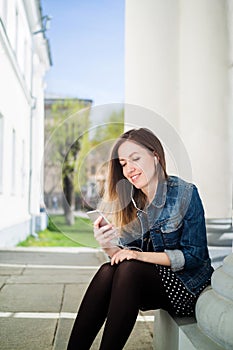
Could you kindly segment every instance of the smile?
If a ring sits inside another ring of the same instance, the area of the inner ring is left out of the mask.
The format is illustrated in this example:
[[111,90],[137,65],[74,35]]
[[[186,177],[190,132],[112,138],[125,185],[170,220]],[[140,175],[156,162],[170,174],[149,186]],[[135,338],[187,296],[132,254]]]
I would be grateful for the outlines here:
[[132,182],[136,182],[141,174],[141,173],[137,174],[136,174],[130,177],[130,178]]

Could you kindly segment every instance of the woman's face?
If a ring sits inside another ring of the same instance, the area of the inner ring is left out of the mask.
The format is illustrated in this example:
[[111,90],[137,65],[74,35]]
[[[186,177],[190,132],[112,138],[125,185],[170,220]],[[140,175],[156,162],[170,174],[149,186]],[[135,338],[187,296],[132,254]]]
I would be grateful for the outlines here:
[[146,195],[154,189],[155,190],[157,183],[157,179],[156,166],[158,159],[154,156],[152,152],[132,141],[126,141],[119,146],[118,153],[119,161],[122,167],[123,171],[123,175],[137,188],[142,190]]

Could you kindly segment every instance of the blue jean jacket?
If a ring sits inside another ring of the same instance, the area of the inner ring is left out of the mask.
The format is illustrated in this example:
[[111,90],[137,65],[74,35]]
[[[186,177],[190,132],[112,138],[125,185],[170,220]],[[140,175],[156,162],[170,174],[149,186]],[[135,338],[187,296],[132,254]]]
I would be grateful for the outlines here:
[[121,237],[120,242],[123,246],[132,249],[138,249],[145,251],[166,252],[171,262],[171,268],[191,293],[197,294],[199,290],[211,277],[213,270],[208,252],[204,212],[201,200],[195,185],[187,182],[175,176],[171,176],[166,180],[159,182],[156,194],[154,199],[146,209],[146,212],[138,210],[137,215],[138,228],[131,233],[124,230]]

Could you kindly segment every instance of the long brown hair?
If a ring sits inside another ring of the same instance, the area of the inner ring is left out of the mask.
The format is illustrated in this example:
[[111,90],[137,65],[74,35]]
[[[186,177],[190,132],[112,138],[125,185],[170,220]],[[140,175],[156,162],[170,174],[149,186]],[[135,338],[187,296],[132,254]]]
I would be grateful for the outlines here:
[[105,191],[103,203],[106,211],[106,204],[108,204],[107,212],[111,212],[112,222],[120,228],[131,223],[136,217],[136,209],[131,199],[132,193],[132,189],[134,199],[140,209],[144,208],[147,200],[146,196],[140,189],[136,189],[125,177],[118,157],[118,150],[121,144],[122,144],[126,141],[132,141],[152,152],[159,160],[159,166],[157,168],[159,178],[167,178],[165,157],[162,145],[160,141],[153,132],[145,128],[141,128],[139,129],[132,129],[124,133],[118,138],[113,146],[110,156],[107,185]]

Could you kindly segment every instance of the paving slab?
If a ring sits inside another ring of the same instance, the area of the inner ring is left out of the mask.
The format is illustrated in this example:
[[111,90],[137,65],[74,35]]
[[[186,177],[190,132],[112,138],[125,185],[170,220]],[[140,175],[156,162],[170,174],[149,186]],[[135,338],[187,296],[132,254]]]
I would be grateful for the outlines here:
[[136,324],[124,348],[126,350],[153,350],[153,336],[148,326],[147,322],[136,322]]
[[63,302],[61,311],[64,312],[76,312],[78,309],[84,294],[88,286],[88,284],[72,284],[70,285],[66,285],[65,288]]
[[0,291],[1,289],[4,285],[9,277],[10,276],[0,276]]
[[49,276],[56,275],[61,276],[69,273],[73,275],[83,275],[88,274],[92,275],[95,274],[99,267],[100,266],[66,266],[68,267],[60,266],[55,266],[57,265],[43,267],[40,265],[35,267],[37,268],[30,266],[31,267],[26,267],[21,275],[25,276],[30,275],[30,277],[37,275],[43,274]]
[[[73,326],[74,320],[63,319],[59,320],[57,331],[54,343],[54,347],[53,350],[65,350],[67,346],[69,339],[70,334]],[[99,350],[99,346],[100,344],[103,331],[103,326],[102,328],[98,334],[91,347],[90,350]],[[134,348],[134,350],[137,350],[137,348]]]
[[59,312],[62,301],[63,295],[64,286],[59,284],[51,286],[46,284],[34,285],[36,284],[19,284],[15,285],[5,285],[0,292],[0,311],[5,312],[7,311],[12,312]]
[[[124,348],[126,350],[153,350],[153,337],[151,332],[145,324],[144,322],[137,322]],[[62,319],[58,321],[58,326],[54,344],[54,350],[65,350],[67,346],[70,334],[74,321],[75,320]],[[97,336],[92,345],[90,350],[98,350],[99,348],[103,332],[104,326],[103,326]]]
[[[53,348],[54,333],[57,325],[57,320],[36,319],[28,319],[6,318],[0,318],[0,326],[1,332],[0,345],[0,349],[5,350],[52,350]],[[62,349],[65,350],[65,348]]]
[[16,267],[4,266],[0,266],[0,274],[1,276],[8,275],[6,276],[13,275],[21,275],[24,269],[24,267]]
[[38,265],[36,264],[49,265],[100,265],[101,262],[99,258],[99,251],[87,253],[80,251],[75,252],[65,253],[59,252],[55,253],[51,252],[44,252],[43,250],[33,251],[21,251],[15,250],[11,251],[4,250],[0,250],[0,263],[19,264],[33,264]]
[[[149,327],[143,322],[137,322],[124,348],[126,350],[153,350],[153,337]],[[59,320],[53,350],[65,350],[67,346],[71,330],[73,326],[74,320],[66,319]],[[104,326],[103,326],[97,336],[92,345],[90,350],[98,350],[99,348],[103,332]]]
[[58,321],[58,325],[56,335],[55,337],[53,350],[65,350],[67,347],[68,342],[70,334],[74,321],[73,319],[61,319]]
[[39,269],[25,269],[23,275],[17,276],[11,276],[6,283],[11,284],[46,284],[44,283],[51,284],[63,284],[78,283],[76,284],[83,283],[88,283],[92,278],[97,270],[98,269],[83,270],[69,269],[71,270],[65,269],[43,269],[37,268]]
[[[86,290],[99,265],[107,260],[103,254],[94,252],[80,253],[45,252],[40,251],[8,251],[0,252],[0,272],[4,274],[0,278],[0,312],[2,312],[0,319],[1,338],[0,343],[0,349],[7,350],[65,350],[79,305]],[[152,349],[153,322],[142,322],[138,321],[124,349],[129,350],[148,350]],[[98,350],[103,330],[102,327],[90,350]],[[140,315],[151,315],[154,311],[145,313],[140,312]],[[59,312],[72,313],[62,316]],[[29,314],[12,314],[18,312]],[[14,264],[20,266],[12,266]]]

